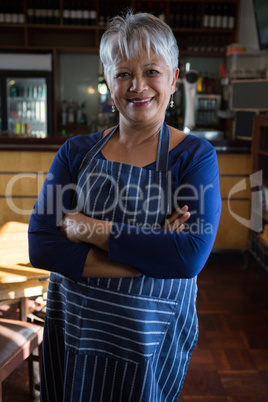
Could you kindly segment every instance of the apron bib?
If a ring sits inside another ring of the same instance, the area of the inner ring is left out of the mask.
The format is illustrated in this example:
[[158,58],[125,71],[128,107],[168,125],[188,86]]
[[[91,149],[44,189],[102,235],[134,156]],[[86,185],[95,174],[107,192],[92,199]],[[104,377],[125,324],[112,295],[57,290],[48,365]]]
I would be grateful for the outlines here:
[[[42,375],[42,401],[125,402],[161,402],[176,401],[179,395],[192,351],[196,343],[198,330],[195,304],[197,288],[195,279],[156,279],[142,275],[136,278],[82,278],[78,284],[58,274],[52,273],[50,279],[44,340],[45,349],[50,350],[50,356],[44,352]],[[79,211],[94,218],[145,227],[159,228],[172,207],[168,203],[168,193],[170,186],[168,169],[169,131],[165,123],[160,130],[155,171],[121,163],[96,158],[96,156],[118,128],[116,127],[87,153],[82,162],[78,174],[76,203]]]

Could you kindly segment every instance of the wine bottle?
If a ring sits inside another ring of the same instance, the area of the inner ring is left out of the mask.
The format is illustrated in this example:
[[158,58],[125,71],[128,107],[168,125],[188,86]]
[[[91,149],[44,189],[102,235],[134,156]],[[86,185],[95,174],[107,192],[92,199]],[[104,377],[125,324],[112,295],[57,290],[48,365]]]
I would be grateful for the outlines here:
[[215,28],[215,5],[213,4],[210,5],[209,21],[209,28],[211,29]]
[[153,5],[151,1],[149,1],[147,5],[147,13],[152,14],[154,14],[153,9]]
[[39,10],[40,20],[40,24],[45,24],[47,23],[46,18],[46,3],[45,1],[41,1],[39,7],[40,7]]
[[93,7],[90,11],[89,16],[89,25],[96,25],[97,16],[97,12]]
[[67,0],[65,0],[64,4],[63,15],[63,21],[64,25],[70,25],[70,2]]
[[27,22],[28,24],[32,24],[33,22],[34,15],[33,4],[32,0],[28,0],[27,17]]
[[175,18],[175,22],[174,27],[178,28],[182,27],[182,8],[181,4],[177,4],[176,7]]
[[19,3],[17,6],[16,1],[15,2],[14,0],[10,2],[11,6],[11,22],[15,24],[19,23],[19,5],[20,7]]
[[223,5],[222,12],[222,16],[221,25],[222,29],[227,29],[228,23],[228,7],[225,3],[225,5]]
[[76,24],[79,25],[83,25],[83,21],[82,16],[83,14],[82,10],[82,6],[81,1],[78,1],[77,3],[76,18]]
[[233,5],[229,5],[228,20],[228,29],[234,29],[235,25],[235,12],[234,7]]
[[4,7],[3,0],[0,0],[0,24],[4,23]]
[[70,13],[70,25],[76,25],[76,2],[74,1],[71,2]]
[[21,24],[23,24],[25,21],[24,11],[24,7],[23,0],[20,0],[19,3],[18,19],[18,22]]
[[194,17],[193,4],[190,4],[187,8],[187,13],[188,17],[187,26],[189,28],[194,28]]
[[222,27],[222,7],[220,4],[216,6],[216,18],[215,25],[216,29],[221,29]]
[[54,4],[54,8],[52,8],[53,15],[52,22],[55,25],[59,25],[60,21],[60,15],[59,4],[59,0],[55,0],[57,1],[53,2],[53,0],[52,1],[52,5]]
[[197,29],[201,27],[201,13],[198,5],[196,4],[194,4],[194,10],[193,8],[194,18],[194,28],[198,28]]
[[209,26],[209,6],[207,3],[205,6],[205,10],[203,18],[203,28],[207,29]]
[[164,2],[161,2],[159,7],[159,11],[158,18],[162,20],[163,21],[165,21],[165,6]]
[[82,25],[89,25],[89,17],[90,13],[87,2],[88,1],[84,0],[82,8]]
[[6,5],[5,3],[5,23],[9,24],[12,23],[12,6],[11,1],[5,1]]

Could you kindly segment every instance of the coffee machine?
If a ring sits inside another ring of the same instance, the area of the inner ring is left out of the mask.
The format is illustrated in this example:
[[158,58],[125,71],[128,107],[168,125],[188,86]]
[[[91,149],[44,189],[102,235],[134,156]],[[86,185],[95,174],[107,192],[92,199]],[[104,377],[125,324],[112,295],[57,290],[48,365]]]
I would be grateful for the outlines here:
[[183,80],[185,96],[185,110],[184,125],[183,132],[188,133],[194,129],[196,124],[195,119],[195,101],[196,97],[197,89],[199,74],[196,70],[190,70],[185,73]]

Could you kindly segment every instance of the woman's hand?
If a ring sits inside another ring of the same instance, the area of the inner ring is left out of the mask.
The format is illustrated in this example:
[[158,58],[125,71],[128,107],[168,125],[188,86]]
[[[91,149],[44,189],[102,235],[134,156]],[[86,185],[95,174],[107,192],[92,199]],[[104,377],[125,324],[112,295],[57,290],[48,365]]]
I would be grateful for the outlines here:
[[113,222],[104,221],[91,218],[81,213],[69,213],[65,215],[60,223],[61,227],[60,231],[69,240],[77,243],[84,242],[92,244],[104,250],[108,251],[108,242]]
[[163,230],[174,230],[178,232],[182,232],[185,228],[184,222],[185,223],[190,217],[190,213],[188,210],[188,206],[186,205],[181,208],[179,208],[167,219],[162,227]]
[[69,213],[65,215],[60,223],[61,229],[60,227],[60,232],[68,239],[71,241],[78,243],[78,242],[82,242],[81,237],[82,234],[85,234],[88,229],[87,224],[85,221],[86,216],[80,213]]

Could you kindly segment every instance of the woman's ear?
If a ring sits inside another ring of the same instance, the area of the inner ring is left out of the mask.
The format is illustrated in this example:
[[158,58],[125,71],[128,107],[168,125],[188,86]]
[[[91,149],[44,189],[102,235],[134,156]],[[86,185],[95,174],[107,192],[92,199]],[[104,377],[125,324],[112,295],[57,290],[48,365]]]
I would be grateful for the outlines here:
[[176,68],[173,72],[173,76],[171,86],[171,90],[173,94],[175,92],[177,79],[179,75],[179,68]]

